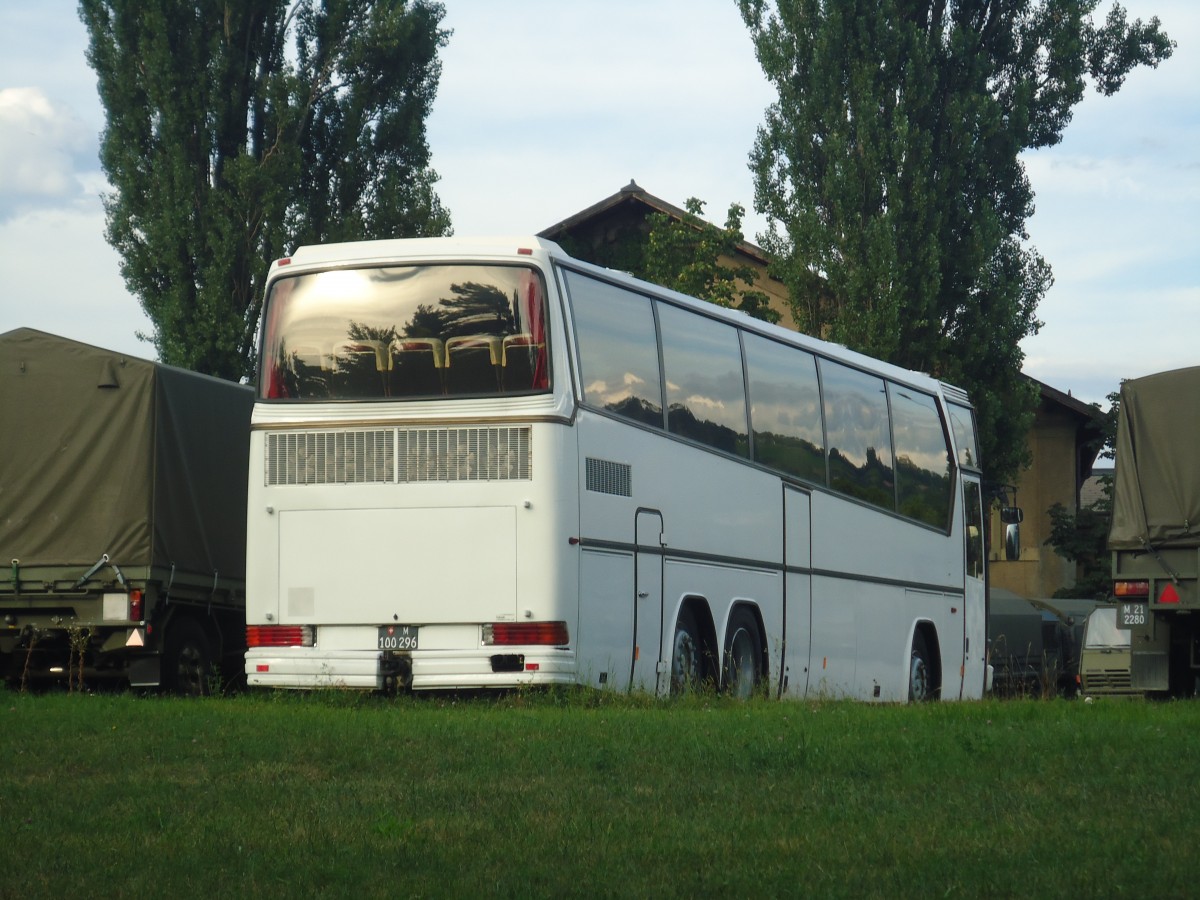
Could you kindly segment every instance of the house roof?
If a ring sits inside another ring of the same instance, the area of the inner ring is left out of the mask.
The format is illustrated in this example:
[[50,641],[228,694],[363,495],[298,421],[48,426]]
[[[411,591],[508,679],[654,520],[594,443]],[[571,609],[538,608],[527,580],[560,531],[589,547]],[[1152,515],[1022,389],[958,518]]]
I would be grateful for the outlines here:
[[1103,425],[1105,418],[1105,413],[1094,405],[1086,403],[1072,396],[1069,392],[1065,393],[1027,375],[1025,376],[1038,387],[1040,395],[1043,401],[1059,405],[1068,411],[1097,425]]
[[[631,179],[629,183],[613,194],[559,222],[539,232],[537,236],[553,240],[595,220],[618,211],[639,211],[644,214],[662,213],[678,220],[686,220],[690,214],[685,210],[649,193]],[[769,263],[769,257],[763,249],[747,241],[742,241],[737,245],[740,252],[765,266]]]

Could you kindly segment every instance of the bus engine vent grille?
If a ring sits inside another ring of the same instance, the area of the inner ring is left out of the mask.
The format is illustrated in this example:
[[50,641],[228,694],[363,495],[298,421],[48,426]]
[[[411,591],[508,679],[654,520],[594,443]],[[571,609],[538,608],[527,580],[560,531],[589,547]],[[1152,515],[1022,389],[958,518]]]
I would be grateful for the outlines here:
[[531,431],[529,427],[464,427],[399,429],[398,434],[398,480],[402,483],[448,481],[484,481],[529,480],[531,476]]
[[586,488],[590,491],[628,497],[632,496],[631,479],[631,465],[589,457],[586,460]]
[[380,430],[272,433],[267,435],[266,484],[271,485],[347,484],[354,483],[385,483],[394,481],[395,432],[389,428]]

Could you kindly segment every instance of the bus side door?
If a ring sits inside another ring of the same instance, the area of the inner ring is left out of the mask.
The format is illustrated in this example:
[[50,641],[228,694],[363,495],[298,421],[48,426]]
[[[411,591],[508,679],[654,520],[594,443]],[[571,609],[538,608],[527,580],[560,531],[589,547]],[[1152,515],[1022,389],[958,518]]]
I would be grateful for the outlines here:
[[782,664],[776,669],[780,674],[778,688],[780,695],[805,696],[809,680],[812,623],[811,584],[811,524],[810,517],[811,497],[809,493],[783,485],[784,513],[783,531],[784,545],[784,643]]
[[634,624],[630,689],[655,693],[659,688],[659,676],[663,629],[663,517],[657,510],[639,509],[636,515],[635,534],[636,547],[635,560]]
[[986,624],[985,553],[981,491],[978,476],[964,473],[963,482],[964,553],[965,557],[962,681],[960,688],[960,698],[977,698],[982,696],[986,678]]

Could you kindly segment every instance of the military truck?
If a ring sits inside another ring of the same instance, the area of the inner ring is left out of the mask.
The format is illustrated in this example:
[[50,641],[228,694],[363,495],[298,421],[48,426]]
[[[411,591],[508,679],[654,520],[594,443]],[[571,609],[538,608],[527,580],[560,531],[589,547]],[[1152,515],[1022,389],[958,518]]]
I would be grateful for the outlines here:
[[1113,518],[1108,541],[1112,557],[1113,592],[1118,605],[1116,627],[1129,632],[1130,690],[1146,694],[1194,695],[1200,675],[1200,591],[1196,580],[1200,566],[1200,400],[1200,369],[1199,365],[1123,382],[1118,420]]
[[106,676],[133,684],[200,694],[212,686],[218,663],[226,673],[240,672],[244,643],[245,509],[251,390],[247,387],[24,328],[0,334],[0,562],[8,571],[0,581],[0,677],[22,685],[50,677],[81,685]]

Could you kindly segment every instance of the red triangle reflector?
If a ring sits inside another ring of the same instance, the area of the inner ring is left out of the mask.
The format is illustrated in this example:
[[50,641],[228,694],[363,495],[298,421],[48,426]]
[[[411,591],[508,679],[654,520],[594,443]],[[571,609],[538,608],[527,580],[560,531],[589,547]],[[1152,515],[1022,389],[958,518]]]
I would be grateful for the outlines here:
[[1180,598],[1173,584],[1168,583],[1164,588],[1160,595],[1158,603],[1162,604],[1176,604],[1180,603]]

